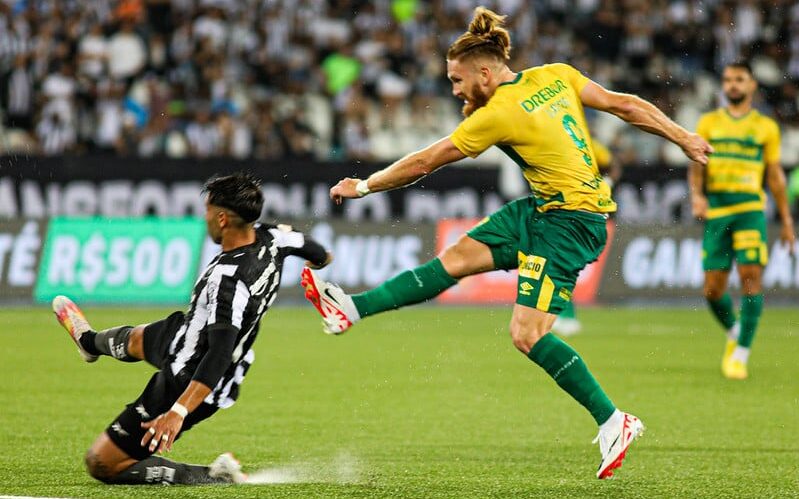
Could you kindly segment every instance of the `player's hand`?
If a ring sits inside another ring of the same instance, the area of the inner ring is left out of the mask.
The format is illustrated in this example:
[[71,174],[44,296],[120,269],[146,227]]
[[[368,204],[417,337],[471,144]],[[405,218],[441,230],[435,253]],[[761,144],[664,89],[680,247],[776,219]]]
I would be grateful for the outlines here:
[[149,444],[149,452],[162,452],[171,450],[173,442],[183,426],[183,417],[175,412],[170,410],[151,421],[142,423],[141,426],[148,430],[145,434],[141,441],[141,446],[146,448]]
[[356,178],[345,178],[337,183],[335,186],[330,189],[330,198],[337,204],[341,204],[344,198],[357,198],[361,197],[356,190],[356,186],[360,180]]
[[692,196],[691,201],[692,213],[695,218],[702,220],[706,218],[708,207],[708,202],[706,196]]
[[699,163],[704,166],[708,163],[708,155],[712,153],[713,149],[707,141],[698,134],[694,133],[690,133],[681,145],[683,151],[689,159]]
[[327,266],[333,261],[333,257],[332,253],[328,252],[327,251],[327,256],[325,261],[322,265],[317,265],[310,261],[306,261],[305,265],[310,268],[316,270],[322,269],[323,268]]
[[793,257],[795,251],[796,238],[794,230],[793,222],[794,221],[790,220],[783,223],[781,228],[780,235],[780,239],[782,243],[788,246],[789,252]]

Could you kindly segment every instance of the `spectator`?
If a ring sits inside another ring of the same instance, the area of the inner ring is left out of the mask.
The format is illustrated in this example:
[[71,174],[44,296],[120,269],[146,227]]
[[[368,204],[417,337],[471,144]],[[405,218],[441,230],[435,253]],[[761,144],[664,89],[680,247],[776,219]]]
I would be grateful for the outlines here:
[[105,73],[108,54],[108,43],[102,31],[102,25],[97,23],[92,25],[90,31],[80,39],[78,50],[78,54],[79,74],[97,82]]
[[[280,155],[365,158],[368,148],[379,157],[388,157],[382,137],[412,138],[408,124],[432,134],[446,134],[459,118],[446,76],[443,53],[461,32],[478,2],[506,14],[514,35],[513,69],[557,61],[569,62],[609,87],[659,99],[669,113],[676,103],[689,103],[700,112],[710,105],[719,67],[742,57],[750,58],[761,83],[764,111],[776,113],[786,128],[785,136],[799,137],[796,96],[799,79],[799,6],[796,2],[755,0],[681,0],[648,2],[641,0],[551,0],[531,3],[520,0],[443,0],[419,1],[307,0],[59,0],[7,1],[0,17],[0,99],[5,123],[20,128],[13,133],[41,137],[40,130],[57,130],[61,137],[41,150],[77,153],[93,146],[126,154],[185,156],[227,155],[266,158]],[[635,131],[620,128],[620,157],[653,162],[662,156],[662,141],[640,143]],[[210,117],[186,121],[183,109],[195,101],[209,102]],[[308,106],[309,120],[291,111],[299,105]],[[216,144],[196,140],[206,136],[219,136]],[[616,130],[602,129],[609,140]]]
[[133,22],[126,20],[122,22],[120,30],[113,34],[108,43],[108,50],[109,72],[111,78],[118,80],[129,81],[144,68],[147,61],[147,54],[145,46],[141,38],[135,31]]
[[37,126],[36,133],[40,151],[42,154],[50,156],[63,154],[71,150],[76,145],[76,131],[73,125],[63,119],[61,114],[54,112],[44,116]]
[[6,110],[5,122],[8,127],[27,129],[31,129],[34,110],[33,78],[27,64],[27,58],[25,54],[18,54],[15,59],[14,66],[3,85],[3,106]]
[[201,104],[196,107],[194,120],[186,127],[186,137],[192,157],[205,158],[219,155],[222,137],[216,123],[211,120],[211,113],[207,104]]

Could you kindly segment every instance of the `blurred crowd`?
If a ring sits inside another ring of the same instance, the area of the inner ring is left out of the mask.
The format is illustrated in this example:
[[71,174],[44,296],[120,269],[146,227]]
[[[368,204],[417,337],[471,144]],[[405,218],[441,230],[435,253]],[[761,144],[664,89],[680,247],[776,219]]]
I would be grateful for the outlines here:
[[[458,124],[460,104],[451,96],[443,62],[447,47],[466,28],[474,7],[480,3],[507,15],[513,42],[512,70],[555,61],[569,62],[611,89],[637,93],[651,100],[684,125],[693,127],[700,113],[719,104],[718,70],[726,63],[749,58],[762,88],[756,105],[782,123],[787,162],[799,162],[799,3],[792,0],[675,0],[480,0],[373,0],[0,0],[0,151],[49,155],[82,154],[97,151],[133,156],[350,159],[392,159],[448,133]],[[685,161],[659,139],[630,130],[611,117],[593,115],[593,132],[625,164]]]

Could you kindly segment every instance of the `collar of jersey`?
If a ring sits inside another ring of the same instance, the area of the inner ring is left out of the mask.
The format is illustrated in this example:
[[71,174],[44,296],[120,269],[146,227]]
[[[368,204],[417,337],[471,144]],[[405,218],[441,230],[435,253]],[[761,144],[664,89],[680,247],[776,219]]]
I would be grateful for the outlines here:
[[732,115],[726,107],[722,109],[724,110],[724,112],[727,116],[728,117],[734,121],[739,121],[744,119],[750,116],[755,110],[754,108],[750,108],[750,110],[745,114],[739,117],[736,117]]
[[511,81],[504,82],[499,84],[498,86],[511,85],[516,83],[520,80],[522,75],[522,71],[519,71],[516,75],[516,77]]

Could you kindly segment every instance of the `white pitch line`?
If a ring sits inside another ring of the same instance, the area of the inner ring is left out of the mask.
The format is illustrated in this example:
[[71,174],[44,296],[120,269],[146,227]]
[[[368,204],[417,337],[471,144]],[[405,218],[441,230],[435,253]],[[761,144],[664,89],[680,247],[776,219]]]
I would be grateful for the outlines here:
[[71,499],[69,498],[50,497],[38,496],[28,496],[6,495],[0,495],[0,499]]

